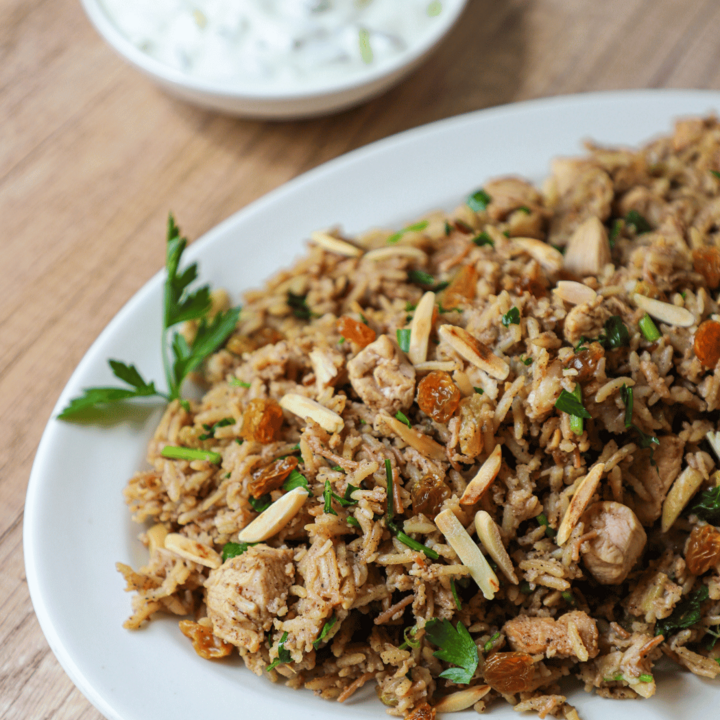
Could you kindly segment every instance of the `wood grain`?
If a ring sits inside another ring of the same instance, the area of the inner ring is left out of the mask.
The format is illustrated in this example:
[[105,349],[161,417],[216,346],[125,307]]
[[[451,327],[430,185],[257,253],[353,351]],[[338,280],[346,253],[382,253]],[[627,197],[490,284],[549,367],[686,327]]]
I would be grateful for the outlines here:
[[394,133],[458,113],[529,98],[605,89],[655,87],[720,88],[720,3],[711,0],[473,0],[447,42],[405,82],[370,103],[330,117],[306,121],[270,123],[240,120],[205,112],[168,97],[116,57],[90,27],[77,0],[0,0],[0,266],[3,270],[0,298],[0,580],[0,718],[17,719],[97,720],[101,716],[74,687],[52,655],[32,611],[23,569],[22,544],[23,503],[34,453],[56,398],[85,351],[115,313],[163,264],[163,227],[168,209],[174,209],[187,236],[196,237],[248,203],[300,173],[342,153]]

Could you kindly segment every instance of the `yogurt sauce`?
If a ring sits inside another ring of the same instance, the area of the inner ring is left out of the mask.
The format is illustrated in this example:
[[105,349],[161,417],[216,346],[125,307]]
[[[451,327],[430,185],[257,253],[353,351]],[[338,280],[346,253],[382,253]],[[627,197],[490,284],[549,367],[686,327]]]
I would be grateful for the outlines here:
[[443,10],[441,0],[100,0],[110,19],[133,44],[162,63],[195,77],[223,81],[238,79],[252,82],[297,83],[359,75],[406,51],[425,36]]

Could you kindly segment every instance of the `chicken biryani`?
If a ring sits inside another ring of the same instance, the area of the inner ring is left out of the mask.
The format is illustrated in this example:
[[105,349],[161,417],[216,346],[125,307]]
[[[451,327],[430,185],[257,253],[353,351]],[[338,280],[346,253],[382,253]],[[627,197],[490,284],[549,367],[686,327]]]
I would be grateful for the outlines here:
[[[653,667],[663,657],[706,679],[720,675],[720,434],[717,430],[720,405],[720,122],[714,118],[679,120],[673,133],[636,150],[588,146],[584,157],[556,159],[541,189],[519,176],[492,178],[452,212],[432,212],[397,231],[373,230],[352,238],[335,229],[313,233],[306,256],[246,296],[240,318],[228,341],[202,364],[203,399],[170,402],[148,448],[149,469],[137,472],[123,492],[150,556],[139,571],[118,563],[133,597],[127,628],[138,628],[158,613],[182,615],[179,626],[201,657],[216,661],[237,652],[252,673],[342,703],[369,682],[391,715],[430,720],[439,712],[488,709],[497,702],[555,717],[578,718],[559,684],[566,675],[605,698],[649,698],[657,691]],[[215,292],[214,312],[229,306],[225,292]],[[182,329],[189,342],[198,327],[190,322]]]

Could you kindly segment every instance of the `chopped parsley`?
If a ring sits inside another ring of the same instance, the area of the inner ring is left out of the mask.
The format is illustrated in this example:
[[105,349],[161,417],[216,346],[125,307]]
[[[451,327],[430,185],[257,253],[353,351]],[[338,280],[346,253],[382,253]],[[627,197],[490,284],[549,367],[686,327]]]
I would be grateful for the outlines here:
[[302,487],[309,491],[309,485],[307,480],[295,467],[282,485],[282,489],[288,492],[298,487]]
[[233,386],[246,388],[246,389],[251,387],[251,383],[242,381],[236,378],[231,378],[228,382],[229,385]]
[[556,531],[551,527],[547,518],[545,514],[541,514],[536,517],[538,524],[545,527],[545,533],[547,537],[553,539],[556,535]]
[[404,424],[409,428],[411,427],[411,423],[407,417],[402,411],[398,411],[395,416],[395,418]]
[[576,604],[576,601],[571,591],[565,591],[561,593],[561,597],[568,603],[573,606],[577,605]]
[[388,528],[401,542],[415,551],[424,553],[428,557],[435,560],[439,560],[439,556],[437,552],[410,537],[401,530],[395,522],[393,482],[392,466],[390,460],[386,458],[385,462],[387,486],[387,497],[386,524]]
[[287,293],[287,304],[296,318],[305,320],[309,320],[313,315],[313,314],[307,305],[306,299],[307,295],[296,294],[288,290]]
[[444,227],[446,237],[450,235],[452,231],[451,225],[446,221],[445,220]]
[[408,226],[397,232],[389,236],[386,243],[392,244],[396,243],[406,234],[410,232],[418,232],[423,230],[428,227],[429,222],[425,220]]
[[633,406],[634,402],[633,395],[633,389],[623,385],[621,388],[621,397],[626,407],[624,420],[626,429],[632,429],[636,431],[638,435],[638,440],[640,447],[644,449],[649,448],[653,445],[659,445],[659,439],[652,435],[648,435],[641,430],[632,422]]
[[206,424],[202,424],[206,432],[198,436],[199,440],[203,441],[215,438],[214,434],[217,429],[235,424],[235,419],[232,417],[227,417],[212,425]]
[[525,366],[529,366],[533,363],[533,359],[531,358],[526,358],[522,356],[521,355],[520,360]]
[[[188,288],[198,277],[198,268],[195,262],[179,272],[179,264],[188,240],[182,237],[171,213],[168,219],[166,245],[166,276],[164,294],[162,342],[162,356],[168,392],[158,391],[154,383],[145,381],[135,366],[116,360],[108,361],[114,376],[129,387],[96,387],[83,389],[83,395],[72,399],[57,417],[63,420],[71,419],[87,410],[138,397],[161,397],[169,402],[180,398],[181,387],[187,376],[201,365],[203,361],[219,347],[235,329],[240,312],[239,307],[219,312],[209,321],[208,314],[211,308],[210,287],[205,285],[192,292]],[[199,321],[194,340],[189,344],[180,333],[169,331],[179,324],[192,320]],[[189,403],[181,400],[185,408],[189,411]]]
[[720,524],[720,484],[712,489],[702,492],[699,497],[699,502],[690,508],[690,513],[695,514],[697,517],[713,524]]
[[688,628],[700,622],[701,618],[701,606],[709,597],[709,590],[707,585],[702,585],[697,590],[676,606],[672,614],[668,617],[657,622],[655,630],[655,635],[663,635],[666,640],[674,633],[681,629]]
[[473,389],[475,393],[480,395],[484,394],[484,390],[483,389],[479,387],[473,386]]
[[248,499],[251,505],[256,512],[261,513],[265,511],[272,503],[271,495],[268,493],[259,498],[255,498],[251,495]]
[[285,643],[288,638],[288,632],[285,630],[278,644],[278,656],[265,670],[269,672],[281,664],[286,664],[292,662],[292,658],[290,652],[285,647]]
[[607,349],[615,349],[629,345],[630,337],[629,331],[627,327],[623,322],[621,316],[613,315],[605,323],[604,327],[605,331],[604,342],[600,340],[601,344]]
[[479,189],[472,194],[467,199],[467,204],[473,211],[478,212],[484,211],[492,201],[491,197],[483,189]]
[[522,212],[528,215],[530,215],[532,211],[529,207],[525,206],[521,206],[517,208],[517,211]]
[[460,684],[469,684],[479,663],[479,658],[476,645],[466,627],[459,620],[455,629],[447,619],[431,619],[425,626],[426,638],[440,649],[432,653],[434,657],[457,666],[443,671],[439,676]]
[[350,515],[347,518],[347,520],[348,524],[355,528],[359,528],[361,527],[359,522],[354,516]]
[[532,593],[532,589],[529,582],[525,581],[522,581],[519,586],[519,588],[520,592],[524,594],[528,594]]
[[609,235],[609,239],[610,249],[614,248],[615,242],[624,227],[625,223],[622,219],[616,219],[614,222]]
[[449,282],[444,281],[435,283],[435,278],[430,274],[423,271],[415,270],[410,270],[408,273],[408,281],[414,284],[425,286],[430,286],[430,289],[434,292],[438,292],[448,286]]
[[323,494],[324,502],[324,513],[329,514],[337,515],[337,512],[333,509],[332,504],[332,499],[334,494],[332,491],[331,485],[329,480],[326,480],[325,482]]
[[710,170],[711,174],[717,178],[720,179],[720,171],[714,170]]
[[504,327],[508,327],[512,324],[520,324],[520,313],[519,309],[515,306],[514,306],[503,315],[501,321]]
[[649,315],[647,313],[639,320],[639,328],[646,340],[650,342],[653,342],[657,340],[661,337],[661,333]]
[[396,332],[397,341],[400,348],[405,353],[409,352],[410,347],[411,335],[411,328],[405,328],[403,329],[398,329]]
[[191,461],[196,460],[204,460],[216,464],[222,463],[222,455],[216,452],[199,449],[173,446],[167,445],[161,450],[161,456],[170,459],[175,459]]
[[481,247],[486,246],[494,247],[494,243],[489,234],[483,231],[476,235],[472,240],[474,244]]
[[652,227],[644,216],[635,210],[630,210],[625,217],[625,223],[629,226],[634,227],[636,234],[643,234],[651,231]]
[[324,641],[327,636],[336,623],[338,619],[334,616],[324,623],[320,634],[315,641],[312,642],[313,646],[316,651]]
[[246,552],[249,547],[258,544],[256,543],[250,543],[242,542],[238,543],[232,542],[227,542],[222,549],[222,563],[234,557],[240,556]]
[[578,418],[592,419],[592,417],[582,404],[582,400],[578,398],[575,394],[562,389],[560,395],[555,403],[555,407],[561,411]]

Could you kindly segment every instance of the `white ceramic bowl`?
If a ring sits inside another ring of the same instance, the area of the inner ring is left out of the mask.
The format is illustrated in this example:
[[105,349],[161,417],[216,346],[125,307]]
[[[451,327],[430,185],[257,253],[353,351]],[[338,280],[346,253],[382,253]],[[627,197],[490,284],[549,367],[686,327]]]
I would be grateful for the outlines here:
[[268,83],[262,87],[239,78],[231,81],[209,80],[190,76],[151,57],[132,44],[118,29],[108,16],[100,0],[81,0],[84,9],[95,28],[108,44],[127,61],[152,79],[165,90],[184,100],[207,108],[240,116],[268,119],[287,119],[308,117],[331,113],[358,104],[379,94],[398,82],[420,64],[450,30],[464,9],[468,0],[443,0],[443,12],[435,18],[432,30],[419,42],[397,56],[360,75],[353,75],[349,78],[310,80],[300,85],[285,83]]

